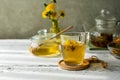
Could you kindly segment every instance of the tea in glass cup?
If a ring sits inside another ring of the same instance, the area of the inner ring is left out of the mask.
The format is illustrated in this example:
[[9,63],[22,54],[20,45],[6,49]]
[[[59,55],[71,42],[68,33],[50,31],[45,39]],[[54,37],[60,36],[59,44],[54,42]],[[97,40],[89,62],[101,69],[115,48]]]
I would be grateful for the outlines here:
[[64,59],[65,64],[72,66],[77,65],[82,65],[83,63],[86,50],[86,40],[87,34],[84,32],[68,32],[66,33],[61,35],[61,42],[63,57],[63,61]]

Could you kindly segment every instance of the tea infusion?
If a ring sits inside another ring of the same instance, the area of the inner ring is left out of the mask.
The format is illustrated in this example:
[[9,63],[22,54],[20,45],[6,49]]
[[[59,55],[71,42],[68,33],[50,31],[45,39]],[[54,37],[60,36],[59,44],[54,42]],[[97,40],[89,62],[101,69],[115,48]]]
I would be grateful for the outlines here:
[[64,61],[67,65],[75,65],[82,64],[84,59],[85,51],[86,46],[85,43],[80,42],[73,40],[69,40],[65,42],[62,46],[63,53]]

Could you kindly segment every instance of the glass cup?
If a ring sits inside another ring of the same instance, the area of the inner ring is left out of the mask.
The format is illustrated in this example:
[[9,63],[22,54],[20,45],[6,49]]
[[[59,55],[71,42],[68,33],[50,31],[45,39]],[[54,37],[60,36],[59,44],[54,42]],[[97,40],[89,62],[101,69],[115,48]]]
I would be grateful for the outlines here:
[[78,65],[82,65],[83,63],[86,50],[86,41],[87,33],[85,32],[67,32],[61,35],[61,48],[63,55],[63,59],[65,63],[66,64],[71,66]]

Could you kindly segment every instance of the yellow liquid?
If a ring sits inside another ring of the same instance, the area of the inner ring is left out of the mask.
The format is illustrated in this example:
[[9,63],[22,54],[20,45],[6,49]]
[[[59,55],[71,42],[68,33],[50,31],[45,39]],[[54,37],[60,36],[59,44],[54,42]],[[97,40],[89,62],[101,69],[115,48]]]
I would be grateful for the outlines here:
[[32,53],[33,54],[36,56],[49,56],[47,57],[51,56],[55,56],[59,54],[59,45],[56,43],[48,43],[44,44],[34,48],[35,47],[30,47],[30,50]]
[[75,47],[73,47],[66,45],[68,46],[64,45],[63,46],[63,52],[64,62],[68,65],[81,65],[83,63],[84,59],[84,57],[86,49],[86,45],[83,43],[79,43],[81,44]]

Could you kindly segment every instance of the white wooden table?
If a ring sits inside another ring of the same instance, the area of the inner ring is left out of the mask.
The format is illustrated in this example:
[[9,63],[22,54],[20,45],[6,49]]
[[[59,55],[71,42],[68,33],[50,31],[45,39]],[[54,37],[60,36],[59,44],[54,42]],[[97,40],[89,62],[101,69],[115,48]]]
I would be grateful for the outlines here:
[[101,59],[109,63],[107,64],[109,65],[107,69],[101,68],[97,68],[90,67],[89,69],[78,71],[71,71],[63,70],[57,66],[58,62],[58,61],[62,59],[62,57],[46,58],[36,57],[31,54],[28,49],[29,47],[30,41],[28,40],[0,40],[0,80],[120,80],[120,60],[115,59],[114,57],[110,55],[108,51],[97,51],[87,52],[85,58],[92,56],[90,55],[95,55]]

